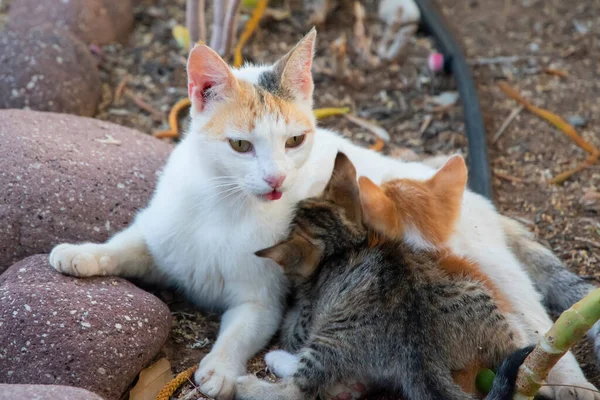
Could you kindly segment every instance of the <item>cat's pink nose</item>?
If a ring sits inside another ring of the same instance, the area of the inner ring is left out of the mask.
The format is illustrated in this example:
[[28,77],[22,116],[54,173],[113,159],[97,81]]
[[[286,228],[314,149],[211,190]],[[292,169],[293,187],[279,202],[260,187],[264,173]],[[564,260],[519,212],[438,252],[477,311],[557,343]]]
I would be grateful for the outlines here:
[[264,178],[264,179],[273,189],[277,189],[278,188],[282,185],[286,178],[286,174],[282,174],[278,175],[270,175]]

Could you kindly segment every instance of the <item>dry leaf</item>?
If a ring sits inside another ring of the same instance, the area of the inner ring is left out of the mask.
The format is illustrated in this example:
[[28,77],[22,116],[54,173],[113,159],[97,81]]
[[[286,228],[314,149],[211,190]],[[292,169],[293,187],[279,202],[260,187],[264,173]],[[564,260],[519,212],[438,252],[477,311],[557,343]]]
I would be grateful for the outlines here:
[[347,113],[351,110],[350,109],[349,107],[343,107],[339,108],[324,108],[314,109],[313,111],[315,118],[319,120],[322,119],[333,116],[342,115]]
[[129,400],[155,400],[158,394],[164,386],[165,386],[173,379],[170,362],[165,358],[163,358],[142,371],[140,373],[138,381],[134,388],[129,392]]
[[190,49],[190,36],[189,32],[187,28],[181,25],[175,25],[172,29],[172,34],[177,43],[179,47],[187,51]]

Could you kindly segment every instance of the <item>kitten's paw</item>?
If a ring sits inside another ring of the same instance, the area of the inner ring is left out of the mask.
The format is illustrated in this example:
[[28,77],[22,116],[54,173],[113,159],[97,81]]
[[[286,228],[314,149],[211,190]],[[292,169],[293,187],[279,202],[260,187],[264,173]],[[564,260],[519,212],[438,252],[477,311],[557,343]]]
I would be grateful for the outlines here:
[[238,369],[229,365],[228,361],[212,355],[209,353],[202,361],[194,376],[196,382],[199,386],[200,390],[207,395],[218,400],[230,400],[234,398],[236,379],[242,373]]
[[345,381],[347,382],[342,382],[328,388],[325,392],[323,397],[328,400],[353,400],[361,398],[366,392],[366,386],[362,383],[355,381]]
[[274,350],[266,354],[264,358],[266,364],[269,370],[275,374],[278,378],[284,378],[292,375],[296,372],[297,368],[298,361],[298,357],[286,351],[282,350]]
[[247,375],[238,378],[236,384],[236,400],[272,400],[313,398],[302,392],[301,392],[299,388],[290,381],[282,381],[275,383],[270,383],[259,379],[253,375]]
[[240,376],[242,377],[237,378],[235,396],[236,400],[263,400],[267,397],[266,394],[271,386],[268,382],[262,381],[253,375]]
[[49,257],[49,261],[52,267],[63,274],[81,277],[87,277],[99,275],[106,275],[109,271],[114,270],[115,264],[114,260],[109,256],[102,252],[102,245],[89,243],[83,244],[62,244],[55,247],[51,252]]

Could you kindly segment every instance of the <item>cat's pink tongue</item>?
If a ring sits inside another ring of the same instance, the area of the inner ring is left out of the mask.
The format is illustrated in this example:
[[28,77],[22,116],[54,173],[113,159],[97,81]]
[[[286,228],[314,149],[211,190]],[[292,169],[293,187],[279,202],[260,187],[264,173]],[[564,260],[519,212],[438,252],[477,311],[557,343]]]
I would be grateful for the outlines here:
[[282,192],[279,192],[275,190],[271,192],[266,194],[265,197],[269,200],[279,200],[282,196]]

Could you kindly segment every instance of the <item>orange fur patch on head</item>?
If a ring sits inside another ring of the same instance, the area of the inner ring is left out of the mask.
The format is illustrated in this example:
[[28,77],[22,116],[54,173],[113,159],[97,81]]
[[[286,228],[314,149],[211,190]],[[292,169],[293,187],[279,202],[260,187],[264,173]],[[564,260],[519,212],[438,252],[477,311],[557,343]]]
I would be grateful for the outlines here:
[[[381,186],[381,190],[385,195],[395,206],[395,217],[398,221],[398,226],[414,227],[427,241],[436,246],[441,246],[448,240],[454,231],[456,223],[460,215],[463,195],[467,180],[467,169],[463,158],[459,156],[453,156],[430,180],[422,181],[407,179],[398,179],[386,182]],[[406,231],[385,231],[381,233],[394,237],[402,236]]]
[[442,254],[439,260],[440,266],[451,276],[456,275],[469,277],[480,282],[489,290],[499,309],[503,312],[511,312],[512,310],[510,303],[503,293],[493,282],[488,275],[481,270],[478,264],[463,257],[457,256],[445,251]]
[[231,98],[219,105],[203,128],[203,130],[215,138],[224,139],[227,128],[249,133],[253,132],[257,121],[270,114],[275,118],[281,118],[288,124],[294,123],[309,128],[306,133],[312,133],[314,128],[313,120],[299,107],[291,101],[272,94],[243,81],[239,81],[238,90]]

